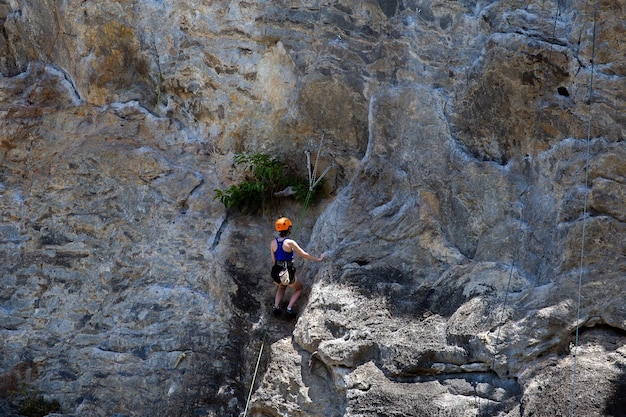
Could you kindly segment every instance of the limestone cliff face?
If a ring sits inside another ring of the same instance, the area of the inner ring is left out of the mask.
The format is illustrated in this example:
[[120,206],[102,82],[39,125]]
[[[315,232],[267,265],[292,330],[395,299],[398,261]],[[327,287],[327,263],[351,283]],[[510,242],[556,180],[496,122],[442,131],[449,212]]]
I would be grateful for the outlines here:
[[[551,416],[555,415],[620,416],[626,408],[626,195],[624,3],[616,0],[591,2],[497,1],[285,1],[257,2],[0,0],[0,159],[0,398],[23,382],[60,401],[64,415],[273,416]],[[214,191],[238,182],[244,173],[232,161],[236,152],[269,153],[306,172],[305,150],[320,155],[320,170],[330,166],[321,200],[307,210],[287,198],[274,211],[251,217],[228,211],[214,199]],[[299,262],[300,277],[307,285],[297,321],[287,322],[268,317],[273,298],[268,247],[279,213],[297,220],[296,238],[311,254],[332,253],[324,263]]]

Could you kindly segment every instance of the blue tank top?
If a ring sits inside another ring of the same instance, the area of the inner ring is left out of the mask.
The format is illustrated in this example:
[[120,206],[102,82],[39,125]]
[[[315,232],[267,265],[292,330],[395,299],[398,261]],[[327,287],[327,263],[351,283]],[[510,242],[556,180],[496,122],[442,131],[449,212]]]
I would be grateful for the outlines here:
[[292,261],[294,257],[294,255],[293,251],[291,252],[287,252],[283,250],[282,245],[284,241],[280,241],[277,237],[276,240],[278,246],[276,251],[275,252],[275,258],[277,262],[284,261]]

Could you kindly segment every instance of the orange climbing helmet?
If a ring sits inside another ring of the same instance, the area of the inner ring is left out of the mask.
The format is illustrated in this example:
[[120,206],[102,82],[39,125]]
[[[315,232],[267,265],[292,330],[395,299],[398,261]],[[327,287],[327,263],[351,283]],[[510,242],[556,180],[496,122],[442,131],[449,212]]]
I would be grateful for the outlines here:
[[286,217],[280,217],[275,223],[275,230],[278,232],[285,231],[289,229],[292,225],[292,223],[290,219]]

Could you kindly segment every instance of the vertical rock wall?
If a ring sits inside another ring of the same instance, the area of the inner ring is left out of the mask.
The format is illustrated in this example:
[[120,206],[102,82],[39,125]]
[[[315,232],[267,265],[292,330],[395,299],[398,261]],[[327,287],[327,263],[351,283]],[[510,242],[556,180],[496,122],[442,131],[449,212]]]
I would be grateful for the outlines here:
[[[84,416],[139,415],[272,416],[434,416],[453,415],[546,416],[553,415],[618,416],[624,408],[626,349],[625,249],[624,44],[624,5],[618,1],[291,1],[251,2],[128,1],[118,2],[0,1],[0,170],[0,398],[17,402],[15,391],[24,383],[61,402],[63,414]],[[245,176],[232,157],[242,151],[272,154],[306,174],[305,150],[320,156],[320,170],[330,166],[322,199],[308,209],[286,198],[259,216],[243,216],[214,201],[214,191],[237,183]],[[314,255],[329,249],[330,259],[320,264],[300,262],[300,278],[307,284],[297,322],[280,322],[268,316],[274,289],[267,276],[273,219],[281,213],[297,221],[296,239]]]

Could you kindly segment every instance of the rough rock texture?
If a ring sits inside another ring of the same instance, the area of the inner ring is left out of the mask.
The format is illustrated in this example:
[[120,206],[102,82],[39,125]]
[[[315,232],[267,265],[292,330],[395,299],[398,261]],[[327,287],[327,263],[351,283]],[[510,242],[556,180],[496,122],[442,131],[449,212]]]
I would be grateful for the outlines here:
[[[626,406],[626,191],[624,2],[615,0],[582,1],[286,1],[256,2],[0,0],[0,255],[0,398],[26,383],[61,403],[64,416],[240,416],[244,411],[253,416],[624,416]],[[306,173],[305,150],[320,155],[320,170],[330,166],[321,200],[307,210],[287,198],[259,216],[241,216],[213,200],[214,193],[244,178],[232,155],[241,151],[269,153]],[[320,264],[301,262],[300,277],[307,285],[297,322],[279,321],[268,316],[274,289],[268,276],[273,219],[281,213],[297,220],[296,239],[313,254],[330,250],[330,259]]]

